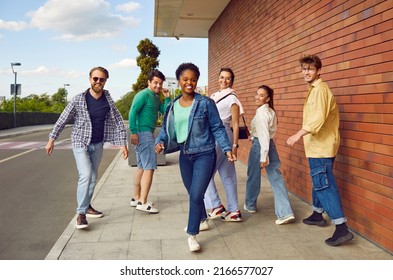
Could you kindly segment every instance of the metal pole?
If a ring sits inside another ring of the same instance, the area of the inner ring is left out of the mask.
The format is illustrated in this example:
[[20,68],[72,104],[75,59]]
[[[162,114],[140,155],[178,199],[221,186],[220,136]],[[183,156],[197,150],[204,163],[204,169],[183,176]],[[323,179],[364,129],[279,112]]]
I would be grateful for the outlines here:
[[12,72],[13,72],[15,76],[14,83],[14,88],[13,92],[14,96],[14,128],[16,128],[16,103],[17,87],[17,73],[18,72],[14,71],[14,66],[21,66],[21,63],[17,62],[18,63],[11,63]]
[[16,103],[17,87],[16,89],[17,85],[17,72],[14,72],[15,79],[14,82],[14,128],[18,127],[16,125]]

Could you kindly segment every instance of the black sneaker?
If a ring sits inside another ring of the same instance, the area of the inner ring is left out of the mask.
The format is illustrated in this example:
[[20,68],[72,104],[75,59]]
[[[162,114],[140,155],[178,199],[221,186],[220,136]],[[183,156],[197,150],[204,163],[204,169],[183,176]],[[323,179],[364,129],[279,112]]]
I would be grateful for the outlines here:
[[94,209],[90,204],[86,212],[86,216],[92,218],[99,218],[103,217],[103,213]]
[[86,215],[84,214],[79,214],[76,221],[76,228],[79,229],[87,228],[88,227],[88,223],[86,219]]
[[323,218],[322,213],[318,213],[314,211],[308,218],[304,219],[303,218],[303,223],[309,225],[315,225],[320,226],[322,227],[327,225],[327,221]]
[[351,240],[354,239],[354,235],[350,232],[348,231],[347,233],[343,235],[338,237],[338,236],[333,235],[332,237],[325,240],[325,243],[330,246],[338,246]]

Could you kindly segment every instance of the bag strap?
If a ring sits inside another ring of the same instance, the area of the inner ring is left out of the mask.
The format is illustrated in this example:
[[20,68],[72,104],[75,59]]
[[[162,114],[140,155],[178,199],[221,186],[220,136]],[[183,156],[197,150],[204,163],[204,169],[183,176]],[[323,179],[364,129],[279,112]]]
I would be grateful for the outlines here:
[[[237,99],[237,95],[233,92],[232,92],[228,94],[223,97],[216,102],[216,104],[218,103],[230,95],[234,95]],[[241,115],[243,120],[244,126],[245,127],[247,128],[246,122],[244,116],[244,114]]]
[[234,95],[237,99],[237,95],[233,92],[232,92],[228,94],[223,97],[216,102],[216,104],[217,104],[224,99],[230,95]]
[[247,126],[245,120],[244,114],[241,115],[244,123],[244,125],[247,129]]

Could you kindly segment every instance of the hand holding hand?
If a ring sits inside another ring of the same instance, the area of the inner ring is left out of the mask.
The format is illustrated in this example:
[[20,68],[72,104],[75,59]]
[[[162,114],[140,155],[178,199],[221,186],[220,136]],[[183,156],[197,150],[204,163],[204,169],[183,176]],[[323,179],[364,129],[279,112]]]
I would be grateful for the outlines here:
[[269,162],[267,161],[265,162],[260,162],[260,168],[262,169],[266,167],[267,165],[268,167]]
[[230,151],[228,151],[227,153],[226,151],[226,155],[227,157],[229,162],[232,163],[230,162],[235,162],[237,159],[235,155]]

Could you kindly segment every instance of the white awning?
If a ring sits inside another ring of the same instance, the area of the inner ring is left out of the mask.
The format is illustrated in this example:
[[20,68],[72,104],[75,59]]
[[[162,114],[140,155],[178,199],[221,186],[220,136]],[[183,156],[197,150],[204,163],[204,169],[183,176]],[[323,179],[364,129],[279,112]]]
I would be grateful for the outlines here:
[[231,0],[155,0],[154,36],[159,37],[174,37],[179,38],[183,37],[194,38],[207,38],[209,29],[214,23]]

